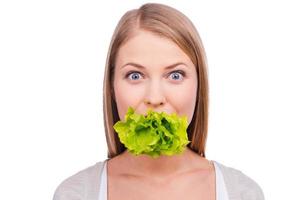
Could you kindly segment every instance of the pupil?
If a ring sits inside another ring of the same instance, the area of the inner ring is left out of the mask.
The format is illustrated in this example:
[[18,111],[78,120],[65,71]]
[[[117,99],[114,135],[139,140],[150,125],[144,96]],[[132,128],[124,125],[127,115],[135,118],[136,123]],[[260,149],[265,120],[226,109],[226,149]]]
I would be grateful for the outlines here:
[[135,72],[132,77],[133,79],[137,79],[138,77],[138,76]]
[[173,78],[178,79],[179,77],[178,73],[174,73],[173,76]]

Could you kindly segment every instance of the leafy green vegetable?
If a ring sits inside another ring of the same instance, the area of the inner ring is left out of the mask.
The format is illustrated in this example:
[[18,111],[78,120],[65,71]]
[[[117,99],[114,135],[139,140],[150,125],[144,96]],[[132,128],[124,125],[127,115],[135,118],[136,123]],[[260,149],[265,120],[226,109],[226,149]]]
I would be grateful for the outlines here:
[[127,112],[125,116],[125,121],[119,121],[115,123],[113,127],[118,134],[120,140],[125,146],[129,152],[135,155],[145,154],[155,158],[159,157],[161,155],[169,155],[180,154],[185,149],[186,145],[190,142],[188,139],[186,130],[188,126],[187,117],[179,117],[174,113],[170,115],[164,112],[159,113],[151,110],[153,109],[148,109],[146,116],[135,113],[133,108],[129,107]]

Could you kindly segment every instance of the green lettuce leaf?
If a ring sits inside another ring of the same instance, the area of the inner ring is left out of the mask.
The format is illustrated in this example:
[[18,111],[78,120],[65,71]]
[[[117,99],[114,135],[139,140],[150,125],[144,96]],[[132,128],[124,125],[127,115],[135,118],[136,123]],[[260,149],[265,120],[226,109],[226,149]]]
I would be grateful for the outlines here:
[[127,112],[125,116],[125,121],[119,121],[114,124],[113,128],[118,134],[120,140],[125,146],[129,152],[135,155],[145,154],[155,158],[159,157],[161,155],[167,155],[169,156],[182,153],[189,142],[186,131],[188,126],[187,118],[186,116],[180,117],[175,114],[177,113],[170,114],[170,115],[164,112],[159,113],[155,112],[151,109],[148,109],[146,117],[141,114],[137,114],[132,107],[129,107]]

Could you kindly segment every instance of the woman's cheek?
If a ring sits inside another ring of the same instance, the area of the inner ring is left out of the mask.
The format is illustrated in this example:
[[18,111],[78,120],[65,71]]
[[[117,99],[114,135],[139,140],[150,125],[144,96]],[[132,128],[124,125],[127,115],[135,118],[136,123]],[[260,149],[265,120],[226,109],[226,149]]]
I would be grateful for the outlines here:
[[186,84],[178,85],[176,87],[176,91],[174,88],[169,91],[174,91],[168,93],[168,98],[170,102],[171,105],[176,108],[177,111],[180,116],[185,115],[188,117],[189,122],[190,122],[193,116],[194,111],[195,107],[196,97],[197,87],[197,83],[191,82],[186,82]]
[[123,83],[119,85],[118,90],[117,100],[118,102],[118,109],[120,116],[121,114],[120,119],[123,119],[125,115],[127,112],[129,106],[133,107],[133,108],[137,107],[140,102],[143,102],[143,98],[145,90],[143,86],[141,85],[135,84]]
[[172,103],[178,107],[179,105],[179,108],[184,104],[191,101],[190,96],[191,98],[191,92],[190,87],[187,86],[189,85],[181,84],[183,85],[177,84],[179,85],[173,84],[167,84],[164,88],[165,93],[168,94],[167,97],[171,104],[173,104]]

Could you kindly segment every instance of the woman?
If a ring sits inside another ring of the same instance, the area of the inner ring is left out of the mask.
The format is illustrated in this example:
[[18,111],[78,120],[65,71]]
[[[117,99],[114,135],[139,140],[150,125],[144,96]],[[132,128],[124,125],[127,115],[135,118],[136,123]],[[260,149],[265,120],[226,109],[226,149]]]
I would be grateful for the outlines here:
[[[184,15],[173,8],[160,4],[145,4],[138,9],[127,12],[121,19],[115,30],[111,43],[107,59],[104,82],[104,120],[108,150],[108,159],[81,171],[65,180],[57,189],[54,195],[54,200],[86,199],[90,200],[139,199],[186,199],[229,200],[237,199],[254,200],[264,200],[263,192],[256,182],[238,170],[223,165],[215,161],[211,161],[205,158],[205,147],[207,135],[208,117],[208,86],[205,51],[197,31],[190,20]],[[145,155],[136,156],[130,153],[121,142],[113,128],[116,122],[123,120],[129,106],[134,108],[137,113],[145,115],[148,107],[158,112],[175,113],[187,116],[188,122],[187,134],[190,142],[182,154],[170,156],[162,155],[155,159]]]

